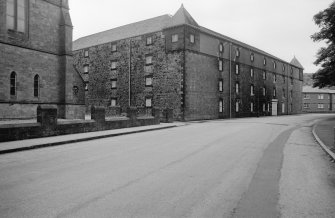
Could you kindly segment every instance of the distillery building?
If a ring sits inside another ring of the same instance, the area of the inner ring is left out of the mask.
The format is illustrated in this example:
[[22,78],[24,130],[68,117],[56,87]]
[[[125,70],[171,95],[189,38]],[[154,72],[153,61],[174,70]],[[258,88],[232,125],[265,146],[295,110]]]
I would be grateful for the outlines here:
[[75,63],[76,67],[86,82],[86,106],[95,105],[103,106],[108,109],[119,108],[122,113],[130,106],[147,109],[154,107],[161,108],[172,108],[175,118],[181,120],[192,120],[258,116],[298,114],[302,109],[302,84],[303,68],[297,59],[287,62],[261,50],[201,26],[196,21],[183,6],[173,15],[165,15],[115,28],[81,38],[75,41],[73,46]]
[[62,118],[84,118],[84,111],[85,107],[84,96],[84,81],[80,74],[75,69],[73,64],[72,47],[72,25],[69,13],[69,9],[67,0],[0,0],[0,7],[0,119],[25,119],[36,118],[36,110],[38,105],[46,105],[58,108],[58,116]]
[[328,89],[324,88],[325,89],[314,88],[310,86],[304,86],[303,89],[303,112],[308,113],[334,113],[335,111],[335,90]]

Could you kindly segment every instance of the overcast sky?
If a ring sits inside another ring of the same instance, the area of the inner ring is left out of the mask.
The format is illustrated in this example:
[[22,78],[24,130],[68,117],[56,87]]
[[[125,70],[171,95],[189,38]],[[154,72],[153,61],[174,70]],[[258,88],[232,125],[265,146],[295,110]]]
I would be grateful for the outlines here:
[[74,0],[70,0],[70,11],[74,28],[74,40],[81,37],[117,27],[123,25],[166,14],[173,14],[178,10],[182,3],[186,9],[200,25],[248,44],[256,47],[289,62],[295,55],[304,67],[306,73],[313,73],[319,68],[313,64],[317,50],[324,44],[320,43],[314,43],[309,36],[318,31],[318,27],[314,24],[313,17],[315,14],[329,6],[333,0],[96,0],[92,1]]

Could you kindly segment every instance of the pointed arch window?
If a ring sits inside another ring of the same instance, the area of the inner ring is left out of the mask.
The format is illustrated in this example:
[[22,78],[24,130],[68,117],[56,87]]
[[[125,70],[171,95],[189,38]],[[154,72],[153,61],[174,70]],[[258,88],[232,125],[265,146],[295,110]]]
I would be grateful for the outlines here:
[[38,74],[34,76],[34,97],[39,97],[39,93],[40,95],[39,90],[39,75]]
[[10,76],[10,95],[12,96],[16,96],[16,86],[17,76],[15,72],[12,72]]

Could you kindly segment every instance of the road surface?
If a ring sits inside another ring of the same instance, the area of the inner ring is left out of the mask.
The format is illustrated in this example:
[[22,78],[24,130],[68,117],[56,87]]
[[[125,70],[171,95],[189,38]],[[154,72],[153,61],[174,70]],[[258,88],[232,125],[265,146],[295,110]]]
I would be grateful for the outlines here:
[[311,126],[317,119],[325,117],[321,115],[302,115],[294,116],[272,117],[192,122],[182,127],[90,141],[4,155],[0,155],[0,217],[156,217],[258,217],[335,217],[335,166],[315,142],[311,134]]

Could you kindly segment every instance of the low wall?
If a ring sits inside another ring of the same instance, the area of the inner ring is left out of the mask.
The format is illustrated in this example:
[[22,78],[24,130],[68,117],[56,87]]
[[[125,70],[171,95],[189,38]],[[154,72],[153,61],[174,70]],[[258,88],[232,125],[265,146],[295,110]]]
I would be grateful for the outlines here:
[[14,124],[0,125],[0,142],[12,141],[19,140],[44,137],[79,133],[99,131],[123,128],[135,127],[140,126],[155,125],[160,123],[159,110],[157,109],[153,109],[153,116],[137,117],[137,108],[129,108],[128,111],[127,118],[108,120],[105,119],[105,109],[102,107],[92,107],[92,120],[80,120],[57,122],[57,108],[48,106],[39,106],[37,109],[37,117],[38,123]]

